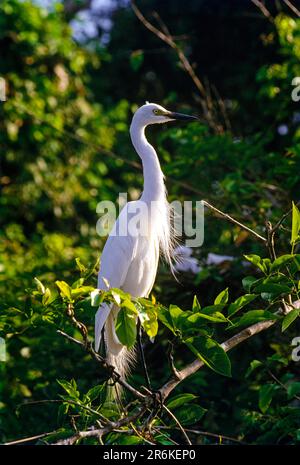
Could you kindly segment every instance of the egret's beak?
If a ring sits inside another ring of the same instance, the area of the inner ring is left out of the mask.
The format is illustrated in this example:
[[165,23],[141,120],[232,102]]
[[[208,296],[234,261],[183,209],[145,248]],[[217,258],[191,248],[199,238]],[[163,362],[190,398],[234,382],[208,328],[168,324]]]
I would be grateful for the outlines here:
[[198,117],[184,114],[175,112],[168,112],[168,114],[166,114],[167,117],[175,120],[190,121],[199,121],[199,119]]

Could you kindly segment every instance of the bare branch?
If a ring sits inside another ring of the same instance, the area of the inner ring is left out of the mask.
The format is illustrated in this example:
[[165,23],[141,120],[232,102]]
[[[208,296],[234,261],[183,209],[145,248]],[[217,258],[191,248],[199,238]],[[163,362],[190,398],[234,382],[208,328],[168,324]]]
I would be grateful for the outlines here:
[[5,443],[2,445],[16,445],[25,443],[35,441],[41,438],[43,438],[50,435],[54,433],[56,433],[56,431],[54,431],[52,432],[44,433],[37,435],[21,439]]

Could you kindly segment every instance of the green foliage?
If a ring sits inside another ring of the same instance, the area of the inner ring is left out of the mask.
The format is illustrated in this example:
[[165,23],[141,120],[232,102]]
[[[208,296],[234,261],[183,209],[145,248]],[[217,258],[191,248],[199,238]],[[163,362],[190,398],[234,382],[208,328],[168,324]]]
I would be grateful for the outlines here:
[[[99,37],[88,45],[75,42],[61,4],[48,11],[29,1],[3,0],[0,5],[0,74],[7,82],[7,102],[0,102],[0,334],[5,340],[6,362],[0,361],[0,441],[4,442],[49,431],[56,431],[39,442],[53,442],[73,435],[76,430],[87,430],[102,422],[119,420],[120,413],[116,403],[107,400],[107,375],[81,348],[66,341],[56,330],[61,330],[78,339],[82,336],[70,319],[70,313],[83,323],[92,339],[95,312],[102,301],[120,306],[116,327],[118,338],[128,347],[135,345],[137,317],[143,328],[146,357],[153,387],[159,388],[171,375],[167,353],[171,341],[174,363],[179,371],[195,359],[205,366],[175,389],[165,404],[183,426],[234,437],[252,444],[295,444],[300,442],[299,405],[300,385],[298,363],[291,359],[291,341],[299,332],[299,276],[300,268],[299,239],[300,133],[297,121],[298,105],[291,100],[292,79],[300,74],[299,61],[300,19],[292,18],[290,10],[274,11],[275,23],[271,25],[258,18],[249,21],[248,6],[237,6],[238,15],[234,19],[226,2],[210,11],[210,2],[189,1],[184,11],[180,1],[162,2],[151,0],[144,5],[170,21],[167,25],[175,36],[194,31],[191,37],[179,44],[193,62],[206,63],[206,73],[221,93],[225,105],[218,118],[224,128],[224,117],[230,120],[232,127],[215,134],[204,119],[190,126],[171,125],[148,134],[157,149],[167,181],[170,200],[196,200],[206,198],[264,237],[266,219],[274,225],[283,219],[275,234],[275,258],[268,255],[266,247],[241,228],[207,213],[205,217],[205,239],[202,249],[192,251],[202,267],[198,274],[180,273],[178,284],[164,267],[160,267],[153,294],[149,299],[136,299],[119,289],[96,290],[96,277],[103,240],[96,234],[96,205],[102,199],[115,200],[119,192],[129,192],[129,199],[137,199],[142,188],[142,173],[129,164],[137,159],[128,136],[130,115],[137,105],[150,98],[170,108],[202,114],[188,78],[177,63],[176,54],[159,47],[157,40],[139,24],[128,7],[113,6],[111,35],[106,45],[99,45]],[[152,437],[143,436],[141,420],[103,437],[105,444],[146,444],[148,440],[167,445],[184,440],[173,417],[163,411],[153,419]],[[273,328],[256,336],[227,354],[221,344],[250,325],[274,320]],[[211,31],[227,38],[221,56],[210,52]],[[219,264],[207,264],[206,255],[211,252],[234,257]],[[145,383],[139,364],[128,381],[138,388]],[[216,443],[215,437],[191,436],[193,443]],[[281,137],[276,129],[283,123],[289,132]],[[135,405],[128,395],[128,414],[134,413]],[[98,438],[87,438],[77,442],[97,444]],[[240,49],[252,50],[246,63]],[[239,35],[238,53],[232,58],[237,43],[233,30]],[[247,24],[239,20],[247,16]]]

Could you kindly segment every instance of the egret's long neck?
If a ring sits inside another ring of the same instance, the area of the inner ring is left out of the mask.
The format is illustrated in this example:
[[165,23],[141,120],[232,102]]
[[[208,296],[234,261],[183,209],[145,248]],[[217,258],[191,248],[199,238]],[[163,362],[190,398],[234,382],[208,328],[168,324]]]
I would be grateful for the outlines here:
[[164,178],[156,152],[152,145],[147,140],[145,134],[145,127],[133,119],[130,129],[131,140],[136,151],[142,160],[144,181],[144,188],[142,196],[142,199],[146,201],[157,200],[163,196],[165,196],[165,191]]

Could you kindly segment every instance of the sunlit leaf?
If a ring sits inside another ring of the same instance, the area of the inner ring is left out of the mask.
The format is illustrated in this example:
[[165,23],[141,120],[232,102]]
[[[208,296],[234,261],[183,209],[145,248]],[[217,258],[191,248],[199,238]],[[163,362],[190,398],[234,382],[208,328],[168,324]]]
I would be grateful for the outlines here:
[[228,289],[227,287],[225,290],[224,290],[215,298],[214,303],[215,305],[222,304],[226,304],[228,301],[229,296]]
[[122,308],[119,312],[117,318],[115,329],[120,342],[129,348],[133,346],[136,340],[137,333],[136,322],[136,316],[132,312],[125,308]]
[[282,322],[282,331],[284,332],[296,319],[299,315],[300,313],[300,309],[294,309],[290,311],[289,312],[287,315],[286,314]]
[[188,339],[184,341],[186,344],[194,354],[210,368],[220,374],[226,376],[231,376],[231,365],[230,360],[223,348],[215,341],[213,339],[204,337],[194,337]]

